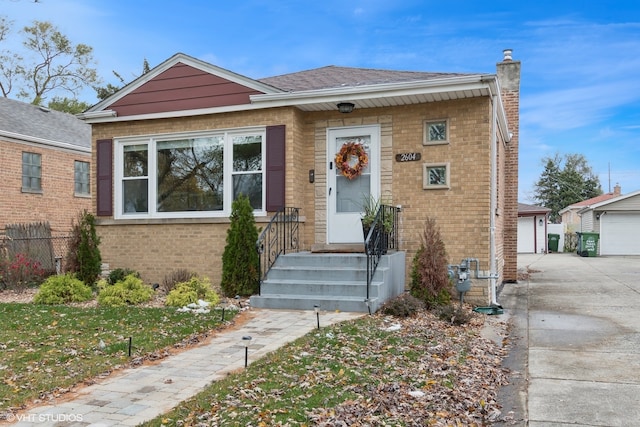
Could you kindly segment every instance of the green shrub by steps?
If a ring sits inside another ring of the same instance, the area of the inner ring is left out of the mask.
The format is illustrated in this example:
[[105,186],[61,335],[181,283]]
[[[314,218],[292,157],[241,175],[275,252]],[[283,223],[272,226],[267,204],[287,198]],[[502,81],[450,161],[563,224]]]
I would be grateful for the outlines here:
[[451,284],[447,269],[447,257],[444,242],[441,237],[439,228],[437,227],[435,219],[427,217],[425,221],[425,227],[422,235],[421,244],[413,259],[410,277],[410,291],[411,295],[423,301],[429,309],[442,305],[447,305],[450,301],[450,294]]
[[167,306],[178,307],[183,307],[191,303],[197,303],[200,299],[208,302],[212,305],[217,305],[219,301],[219,296],[213,289],[211,284],[208,278],[193,277],[188,281],[179,283],[171,290],[167,296],[166,303]]
[[93,293],[90,287],[86,285],[79,279],[75,278],[73,274],[69,273],[64,275],[58,275],[50,276],[40,287],[34,298],[35,304],[63,304],[71,302],[82,302],[92,299]]
[[236,295],[248,296],[258,292],[260,263],[258,252],[255,249],[255,244],[259,236],[253,213],[253,209],[247,196],[241,194],[233,201],[229,227],[227,231],[226,244],[222,257],[222,269],[221,290],[227,296],[232,297]]
[[137,305],[149,301],[152,297],[154,293],[153,289],[147,285],[139,278],[134,274],[129,274],[122,280],[117,282],[113,285],[105,287],[103,283],[99,284],[98,304],[102,306],[113,307],[129,305]]

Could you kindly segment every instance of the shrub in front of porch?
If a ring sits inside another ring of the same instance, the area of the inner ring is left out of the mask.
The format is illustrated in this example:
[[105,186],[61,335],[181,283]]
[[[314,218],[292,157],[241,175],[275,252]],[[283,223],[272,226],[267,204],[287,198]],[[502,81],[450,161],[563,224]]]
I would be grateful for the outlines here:
[[259,256],[256,249],[256,242],[258,238],[258,231],[249,198],[241,194],[232,204],[231,221],[227,233],[226,244],[222,258],[223,264],[221,286],[223,293],[227,296],[241,295],[246,296],[258,293],[259,269]]
[[413,296],[424,301],[429,308],[450,303],[450,290],[451,286],[447,268],[447,257],[444,243],[441,237],[439,229],[436,224],[435,219],[428,217],[425,222],[425,227],[422,236],[422,243],[413,260],[411,273],[410,292]]

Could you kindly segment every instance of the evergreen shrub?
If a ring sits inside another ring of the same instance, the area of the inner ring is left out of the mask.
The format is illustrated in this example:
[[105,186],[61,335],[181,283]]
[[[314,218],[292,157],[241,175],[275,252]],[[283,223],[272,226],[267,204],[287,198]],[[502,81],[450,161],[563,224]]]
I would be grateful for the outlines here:
[[139,278],[134,274],[130,274],[122,280],[117,282],[111,286],[105,286],[103,281],[99,284],[98,303],[102,306],[112,307],[141,304],[150,301],[154,293],[153,289],[147,285]]
[[78,216],[77,220],[72,227],[72,236],[67,255],[66,265],[68,270],[75,273],[77,278],[81,280],[88,285],[93,286],[100,275],[102,263],[101,256],[99,249],[100,239],[96,231],[95,222],[95,218],[92,214],[85,210]]
[[212,305],[217,305],[219,301],[219,296],[214,290],[208,278],[204,278],[192,277],[191,279],[185,282],[179,283],[168,293],[166,300],[166,305],[174,307],[183,307],[189,304],[198,302],[198,300],[203,300],[208,302]]
[[413,259],[410,280],[410,294],[426,303],[427,308],[448,304],[451,298],[451,285],[447,269],[447,257],[445,247],[435,220],[428,217],[425,222],[425,227],[421,239],[421,245]]
[[50,305],[59,304],[64,304],[72,302],[83,302],[93,298],[93,292],[91,288],[75,277],[70,273],[62,275],[57,275],[51,276],[45,280],[34,297],[34,303],[39,304],[46,304]]
[[227,234],[226,243],[222,258],[223,262],[221,288],[226,297],[238,295],[247,296],[257,293],[259,284],[259,256],[256,249],[256,242],[258,238],[258,232],[253,214],[253,210],[248,197],[241,194],[232,204],[231,221]]

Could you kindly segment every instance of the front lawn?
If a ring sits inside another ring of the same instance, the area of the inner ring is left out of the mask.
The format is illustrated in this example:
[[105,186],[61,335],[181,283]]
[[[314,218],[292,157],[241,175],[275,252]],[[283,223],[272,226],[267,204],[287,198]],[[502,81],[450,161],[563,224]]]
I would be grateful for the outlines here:
[[[213,310],[207,314],[196,314],[189,312],[178,312],[175,308],[127,307],[108,308],[98,307],[51,306],[19,303],[2,303],[0,308],[0,415],[12,408],[19,408],[34,400],[44,401],[67,392],[73,385],[92,382],[94,378],[108,374],[115,370],[126,366],[140,364],[149,359],[157,359],[167,356],[171,348],[183,347],[201,340],[211,331],[221,326],[221,311]],[[231,319],[237,312],[226,310],[225,321]],[[129,338],[131,338],[131,355],[129,358]]]
[[483,318],[476,315],[470,324],[459,326],[440,320],[432,312],[422,312],[413,318],[399,319],[378,314],[316,330],[253,363],[246,369],[215,382],[198,395],[184,402],[172,411],[143,425],[150,427],[179,426],[326,426],[484,426],[496,421],[502,416],[496,397],[498,388],[507,382],[507,376],[501,365],[505,350],[500,346],[479,336]]

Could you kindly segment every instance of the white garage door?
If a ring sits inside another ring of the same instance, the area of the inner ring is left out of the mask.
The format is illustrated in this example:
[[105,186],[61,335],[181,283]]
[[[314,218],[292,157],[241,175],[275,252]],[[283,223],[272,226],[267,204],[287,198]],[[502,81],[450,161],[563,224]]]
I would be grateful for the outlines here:
[[615,213],[609,212],[601,216],[600,251],[600,255],[640,255],[640,213]]
[[519,217],[518,220],[517,250],[518,253],[535,253],[535,223],[534,225],[535,217]]

